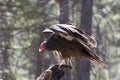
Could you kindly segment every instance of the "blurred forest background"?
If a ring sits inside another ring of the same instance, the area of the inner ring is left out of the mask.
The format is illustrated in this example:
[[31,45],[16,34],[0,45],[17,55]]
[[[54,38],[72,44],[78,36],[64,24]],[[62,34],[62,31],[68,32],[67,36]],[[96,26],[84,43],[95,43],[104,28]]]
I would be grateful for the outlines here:
[[[7,80],[35,80],[35,76],[36,77],[43,71],[49,67],[49,65],[57,63],[56,62],[56,60],[52,54],[48,54],[45,50],[43,53],[39,53],[38,50],[40,44],[43,40],[43,36],[42,36],[41,32],[44,28],[48,27],[53,24],[59,23],[60,8],[61,8],[59,0],[0,0],[0,79]],[[108,65],[108,69],[103,69],[96,66],[91,65],[90,72],[90,80],[119,80],[120,78],[120,25],[120,0],[86,0],[87,2],[91,1],[93,2],[92,9],[93,9],[92,14],[92,36],[94,36],[98,43],[97,51],[103,59]],[[82,0],[65,0],[67,5],[69,5],[64,9],[67,9],[69,14],[66,19],[69,19],[69,22],[73,22],[79,27],[81,23],[81,10]],[[64,77],[68,77],[67,78],[63,80],[80,80],[80,79],[76,77],[80,75],[77,72],[79,68],[74,68],[76,66],[81,65],[74,62],[76,61],[73,61],[74,66],[73,69]]]

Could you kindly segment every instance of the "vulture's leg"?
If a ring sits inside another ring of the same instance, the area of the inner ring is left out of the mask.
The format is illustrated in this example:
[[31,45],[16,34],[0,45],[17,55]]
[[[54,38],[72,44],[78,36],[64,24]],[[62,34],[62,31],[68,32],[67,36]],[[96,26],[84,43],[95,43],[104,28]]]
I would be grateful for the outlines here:
[[65,62],[63,62],[63,58],[61,54],[61,53],[56,50],[52,52],[54,53],[54,54],[57,59],[58,63],[61,64]]
[[70,65],[70,59],[68,58],[64,59],[61,54],[61,53],[57,51],[55,52],[58,59],[59,65],[64,65],[62,64],[69,65]]
[[66,64],[66,60],[62,58],[60,64],[60,65],[65,64]]
[[65,64],[71,66],[72,66],[72,64],[71,57],[70,57],[66,59],[65,60]]
[[71,58],[70,57],[68,58],[62,59],[60,63],[60,65],[64,64],[70,66],[72,66]]
[[61,52],[59,52],[56,50],[52,52],[54,53],[54,54],[57,59],[58,62],[60,66],[64,64],[67,65],[72,66],[71,57],[67,58],[63,58],[61,54]]
[[69,61],[68,65],[72,66],[72,60],[70,56],[68,63]]

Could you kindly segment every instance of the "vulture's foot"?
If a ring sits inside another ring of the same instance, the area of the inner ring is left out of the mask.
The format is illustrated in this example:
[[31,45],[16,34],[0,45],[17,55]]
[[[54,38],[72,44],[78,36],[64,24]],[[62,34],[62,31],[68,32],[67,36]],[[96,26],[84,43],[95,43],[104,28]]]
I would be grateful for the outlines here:
[[63,70],[64,72],[68,71],[72,69],[72,66],[64,64],[60,65],[59,64],[59,69]]
[[65,65],[72,66],[72,63],[71,58],[66,58],[68,59],[61,59],[60,64],[61,65]]

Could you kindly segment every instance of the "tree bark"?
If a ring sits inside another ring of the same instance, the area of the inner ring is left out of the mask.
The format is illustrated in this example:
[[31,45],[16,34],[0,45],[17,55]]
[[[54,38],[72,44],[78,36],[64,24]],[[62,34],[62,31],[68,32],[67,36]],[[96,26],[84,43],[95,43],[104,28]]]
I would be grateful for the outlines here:
[[[43,66],[43,63],[44,63],[42,55],[40,56],[40,54],[43,54],[38,52],[38,48],[36,48],[37,50],[36,50],[36,57],[37,59],[36,59],[36,71],[35,71],[36,74],[35,75],[37,78],[42,73],[42,69],[44,66]],[[41,37],[39,38],[39,41],[38,40],[36,45],[39,47],[40,43],[43,41],[43,37],[42,37],[42,34],[40,35]],[[43,26],[40,28],[40,34],[42,32],[42,30],[44,30],[44,27]],[[39,43],[39,44],[38,43]],[[38,44],[38,45],[37,44]]]
[[[92,17],[92,10],[93,0],[82,0],[81,2],[82,6],[81,13],[81,26],[84,31],[88,34],[91,35],[92,31],[91,31]],[[78,61],[76,66],[77,72],[77,80],[90,80],[90,62],[87,60],[80,59],[82,60]]]
[[59,23],[63,24],[64,23],[68,23],[69,21],[69,0],[55,0],[58,2],[60,10],[59,21]]
[[[55,0],[58,2],[60,10],[59,21],[59,23],[63,24],[66,23],[64,24],[68,23],[69,23],[69,0]],[[62,80],[71,80],[71,76],[70,73],[69,73],[65,74],[65,75]]]
[[84,31],[88,34],[91,35],[92,31],[92,27],[91,29],[92,23],[92,12],[93,0],[82,0],[81,4],[82,4],[81,17],[81,26]]

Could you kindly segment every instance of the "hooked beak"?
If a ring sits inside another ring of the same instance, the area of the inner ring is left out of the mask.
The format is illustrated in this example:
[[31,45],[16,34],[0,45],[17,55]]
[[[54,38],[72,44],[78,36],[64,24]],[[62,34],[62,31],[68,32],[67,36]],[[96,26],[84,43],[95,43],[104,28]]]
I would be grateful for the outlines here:
[[43,41],[40,46],[39,48],[39,52],[42,52],[45,48],[46,41]]

